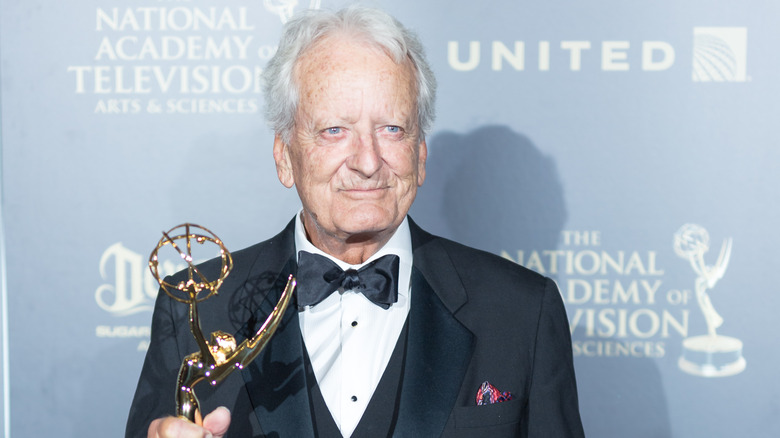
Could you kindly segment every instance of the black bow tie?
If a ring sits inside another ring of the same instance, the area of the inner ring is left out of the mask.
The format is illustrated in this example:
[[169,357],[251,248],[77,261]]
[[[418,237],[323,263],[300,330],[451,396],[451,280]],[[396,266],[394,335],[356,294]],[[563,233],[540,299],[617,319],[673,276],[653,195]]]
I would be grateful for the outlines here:
[[299,309],[309,306],[313,306],[324,300],[333,292],[337,290],[341,291],[354,290],[363,294],[373,303],[385,309],[397,301],[397,282],[399,267],[399,257],[395,255],[386,255],[364,266],[358,270],[353,269],[343,270],[331,260],[321,255],[300,251],[299,255],[297,276],[297,302]]

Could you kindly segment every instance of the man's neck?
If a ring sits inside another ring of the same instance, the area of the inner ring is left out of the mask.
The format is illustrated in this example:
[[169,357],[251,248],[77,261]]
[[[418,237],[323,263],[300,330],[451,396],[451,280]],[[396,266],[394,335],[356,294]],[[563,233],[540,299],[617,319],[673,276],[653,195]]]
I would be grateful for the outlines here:
[[302,218],[307,240],[319,249],[328,254],[351,265],[360,265],[366,261],[380,250],[392,237],[396,229],[386,230],[369,233],[352,235],[336,236],[328,234],[321,229],[304,213]]
[[308,232],[308,228],[306,228],[307,239],[316,247],[328,254],[336,258],[352,265],[358,265],[363,263],[367,260],[386,244],[392,235],[392,233],[381,239],[377,235],[369,236],[350,236],[346,241],[327,235],[314,235]]

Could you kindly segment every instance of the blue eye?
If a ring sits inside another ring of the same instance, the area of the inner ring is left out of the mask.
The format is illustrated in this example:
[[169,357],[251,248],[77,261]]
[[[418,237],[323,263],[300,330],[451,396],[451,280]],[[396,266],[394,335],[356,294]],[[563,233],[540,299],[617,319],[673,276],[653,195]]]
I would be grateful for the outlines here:
[[397,126],[387,126],[386,128],[389,132],[394,133],[399,133],[401,128]]
[[334,135],[336,135],[340,133],[341,132],[341,128],[339,127],[330,127],[332,128],[328,128],[325,130],[327,134]]

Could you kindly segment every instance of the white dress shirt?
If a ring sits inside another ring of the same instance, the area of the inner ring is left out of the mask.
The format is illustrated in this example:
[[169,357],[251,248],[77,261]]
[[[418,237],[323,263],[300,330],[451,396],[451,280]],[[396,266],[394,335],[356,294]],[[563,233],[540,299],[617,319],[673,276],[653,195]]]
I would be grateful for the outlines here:
[[296,250],[326,256],[344,270],[351,268],[357,269],[387,254],[399,255],[398,301],[385,310],[369,301],[362,293],[347,290],[343,294],[333,293],[317,305],[308,307],[299,312],[300,327],[319,387],[329,411],[344,437],[351,436],[359,422],[385,370],[406,320],[410,308],[412,259],[411,236],[406,218],[387,244],[363,264],[351,265],[324,253],[307,240],[300,213],[296,217],[295,240]]

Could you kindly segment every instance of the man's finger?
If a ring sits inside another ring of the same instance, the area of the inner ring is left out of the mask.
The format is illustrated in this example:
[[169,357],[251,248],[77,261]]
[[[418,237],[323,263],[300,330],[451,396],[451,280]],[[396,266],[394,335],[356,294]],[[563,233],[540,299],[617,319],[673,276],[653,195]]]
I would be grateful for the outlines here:
[[203,427],[210,431],[214,436],[216,438],[220,438],[227,433],[231,420],[230,410],[225,407],[218,407],[204,418],[203,423]]
[[152,421],[149,427],[147,437],[150,438],[212,438],[212,433],[197,425],[183,419],[174,417],[167,417]]

